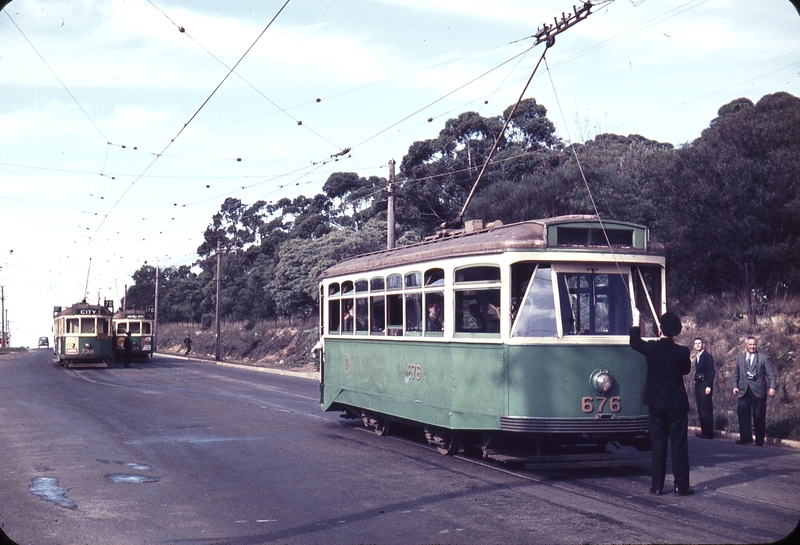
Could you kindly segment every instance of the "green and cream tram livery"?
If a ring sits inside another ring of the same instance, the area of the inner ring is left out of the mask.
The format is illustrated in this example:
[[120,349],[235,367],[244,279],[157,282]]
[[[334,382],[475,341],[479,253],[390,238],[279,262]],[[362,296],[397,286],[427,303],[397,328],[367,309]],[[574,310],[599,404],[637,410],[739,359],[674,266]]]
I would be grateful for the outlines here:
[[323,353],[321,372],[321,405],[324,411],[341,411],[385,435],[392,421],[423,425],[428,442],[447,455],[460,448],[480,448],[485,458],[526,460],[536,468],[568,461],[573,465],[601,465],[608,461],[645,460],[650,449],[648,408],[641,403],[647,368],[643,357],[628,346],[634,306],[640,310],[642,331],[650,332],[666,305],[664,246],[650,241],[647,227],[620,221],[600,221],[595,216],[565,216],[487,228],[477,226],[413,245],[356,257],[332,266],[321,274],[320,306]]
[[132,350],[131,356],[135,359],[145,359],[152,357],[154,349],[154,314],[148,311],[140,310],[120,310],[113,315],[114,345],[114,360],[119,361],[124,360],[124,342],[127,332],[131,332]]
[[112,313],[105,306],[88,304],[84,301],[73,305],[65,309],[61,307],[54,307],[54,350],[56,362],[66,367],[107,367],[107,362],[113,358],[111,326]]

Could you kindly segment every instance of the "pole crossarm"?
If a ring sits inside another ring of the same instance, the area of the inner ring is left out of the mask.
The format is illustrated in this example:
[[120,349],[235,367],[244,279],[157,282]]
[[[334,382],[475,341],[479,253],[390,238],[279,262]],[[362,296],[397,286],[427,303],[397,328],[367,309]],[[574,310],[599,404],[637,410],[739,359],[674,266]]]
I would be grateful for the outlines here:
[[562,13],[561,19],[554,17],[554,24],[543,24],[532,37],[536,39],[534,46],[544,42],[552,42],[557,34],[562,32],[588,17],[591,9],[595,5],[590,1],[585,1],[581,7],[573,6],[573,14],[568,14]]

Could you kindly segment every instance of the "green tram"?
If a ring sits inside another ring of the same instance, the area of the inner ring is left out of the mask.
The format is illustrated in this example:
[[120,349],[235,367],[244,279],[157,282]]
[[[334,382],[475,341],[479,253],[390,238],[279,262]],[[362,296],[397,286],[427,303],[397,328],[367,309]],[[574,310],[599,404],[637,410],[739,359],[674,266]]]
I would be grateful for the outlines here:
[[107,367],[107,362],[113,358],[111,329],[112,312],[104,306],[88,304],[85,300],[65,309],[61,307],[54,307],[54,347],[55,361],[67,368],[72,367],[96,367],[103,368]]
[[380,435],[387,434],[392,421],[423,426],[427,440],[443,454],[479,447],[483,457],[504,461],[526,461],[526,467],[595,466],[649,460],[650,442],[648,408],[641,403],[647,368],[643,356],[628,347],[634,306],[640,310],[642,331],[656,333],[656,318],[666,310],[664,246],[650,241],[646,226],[575,215],[485,227],[479,222],[469,222],[466,229],[447,233],[417,244],[348,259],[325,270],[320,277],[320,309],[322,347],[320,401],[324,411],[342,411],[345,417],[360,418]]
[[126,309],[115,312],[112,323],[114,335],[114,361],[122,361],[124,357],[124,340],[129,330],[131,332],[132,350],[131,355],[133,359],[146,359],[152,357],[155,347],[154,328],[154,314],[143,310]]

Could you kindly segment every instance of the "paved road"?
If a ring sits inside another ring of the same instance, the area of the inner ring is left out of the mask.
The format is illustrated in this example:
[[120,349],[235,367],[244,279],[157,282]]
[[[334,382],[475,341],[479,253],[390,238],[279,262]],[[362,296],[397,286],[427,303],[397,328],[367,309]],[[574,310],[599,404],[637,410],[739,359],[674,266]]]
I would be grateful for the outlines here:
[[317,382],[188,360],[159,358],[125,369],[115,364],[104,370],[66,370],[53,364],[49,350],[38,350],[22,355],[0,357],[0,526],[19,545],[136,544],[248,545],[266,543],[404,543],[765,543],[786,537],[800,521],[800,451],[788,448],[735,446],[731,440],[706,441],[689,437],[694,497],[650,496],[647,471],[623,469],[533,473],[495,466],[467,458],[443,456],[408,435],[381,437],[319,411]]

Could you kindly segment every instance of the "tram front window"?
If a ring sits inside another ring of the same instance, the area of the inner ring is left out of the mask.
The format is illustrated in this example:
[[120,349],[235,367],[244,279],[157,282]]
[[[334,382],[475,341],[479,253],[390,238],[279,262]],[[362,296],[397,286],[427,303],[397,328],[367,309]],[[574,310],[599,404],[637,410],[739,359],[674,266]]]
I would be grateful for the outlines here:
[[81,334],[92,334],[96,333],[96,327],[95,318],[81,318]]
[[75,334],[79,332],[79,318],[67,318],[66,321],[66,333],[71,334]]
[[627,335],[631,324],[630,301],[627,289],[628,275],[585,273],[559,273],[557,277],[563,329],[564,335]]
[[[527,287],[524,302],[520,308],[513,326],[512,337],[557,337],[557,324],[553,292],[551,271],[550,267],[539,266]],[[519,281],[524,283],[526,274],[524,267],[519,267],[520,275]]]

